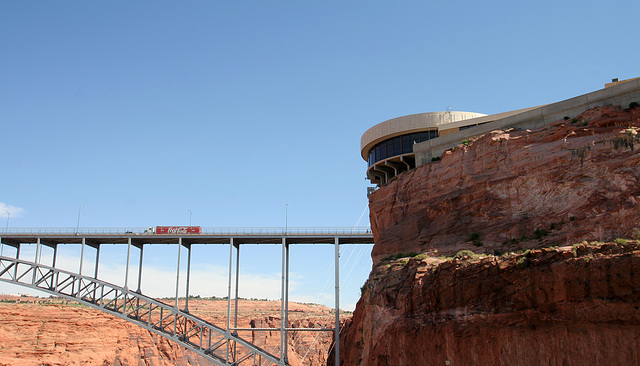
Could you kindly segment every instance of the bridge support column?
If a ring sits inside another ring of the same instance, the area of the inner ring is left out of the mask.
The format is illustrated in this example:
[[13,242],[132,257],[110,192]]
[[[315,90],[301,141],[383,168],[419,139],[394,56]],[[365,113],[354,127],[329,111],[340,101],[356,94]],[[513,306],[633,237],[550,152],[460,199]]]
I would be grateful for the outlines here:
[[[238,319],[239,286],[239,271],[240,249],[240,244],[235,244],[232,237],[230,240],[229,274],[228,293],[227,329],[230,335],[237,335]],[[234,304],[234,314],[233,329],[231,326],[231,310],[233,275],[233,249],[236,248],[235,277]],[[231,360],[236,360],[236,344],[229,342],[227,345],[227,358],[231,357]]]
[[82,240],[81,245],[81,253],[79,269],[79,274],[82,275],[83,263],[84,254],[86,242],[86,238],[83,237],[81,240]]
[[282,293],[281,316],[281,347],[280,358],[283,365],[287,363],[288,353],[288,341],[287,337],[288,335],[286,329],[288,326],[288,299],[289,277],[289,247],[286,241],[286,237],[282,237],[282,287],[281,291]]
[[335,240],[334,249],[335,255],[334,259],[335,275],[335,333],[334,338],[335,360],[335,366],[340,366],[340,354],[339,350],[340,336],[340,329],[339,306],[339,292],[340,294],[339,285],[339,238],[336,237]]
[[100,248],[100,244],[97,244],[96,250],[96,258],[95,265],[94,278],[97,279],[98,277],[98,268],[99,262]]
[[[234,328],[238,328],[238,313],[239,291],[239,270],[240,250],[240,246],[239,243],[236,247],[236,272],[235,277],[236,281],[235,286],[235,298],[234,321]],[[233,333],[237,335],[237,331],[233,331],[235,332]]]
[[230,251],[229,262],[228,289],[228,293],[227,300],[228,298],[227,320],[227,331],[229,331],[231,327],[231,295],[232,283],[233,255],[233,249],[234,247],[233,238],[230,238]]
[[131,248],[132,240],[131,238],[128,238],[126,266],[125,267],[125,277],[124,286],[123,286],[125,290],[128,290],[128,277],[129,273],[130,257]]
[[[18,243],[16,249],[16,259],[19,260],[20,251],[21,245],[22,244]],[[17,269],[18,266],[17,263],[14,267],[14,280],[18,281],[17,280]]]
[[[230,251],[229,262],[228,293],[227,300],[228,298],[227,321],[227,332],[232,335],[231,328],[231,292],[232,286],[233,264],[233,254],[234,242],[233,238],[230,238]],[[227,351],[226,357],[227,361],[229,360],[230,348],[230,342],[227,342]],[[237,281],[236,286],[237,288]]]
[[[141,295],[141,278],[142,274],[143,256],[143,252],[144,244],[140,242],[140,248],[139,246],[140,251],[139,256],[139,266],[138,275],[137,288],[136,292]],[[137,296],[136,303],[136,317],[139,317],[140,302],[140,298],[138,297]],[[151,319],[150,312],[149,314],[149,320]]]
[[177,335],[177,326],[178,320],[177,316],[179,309],[178,301],[179,297],[179,285],[180,269],[181,255],[182,239],[181,236],[178,240],[178,246],[177,263],[176,286],[174,309],[175,315],[174,319],[174,323],[173,336]]
[[187,249],[187,262],[186,287],[185,306],[184,311],[185,313],[189,313],[188,307],[189,295],[190,273],[191,251],[191,244],[186,244],[185,246]]
[[180,268],[181,256],[182,238],[178,238],[178,244],[177,263],[176,284],[175,302],[174,307],[177,311],[179,307],[178,304],[179,290],[179,286]]
[[41,239],[38,237],[36,241],[36,245],[35,262],[36,264],[39,263],[39,256],[41,245]]
[[141,294],[141,278],[142,274],[143,258],[143,250],[144,244],[140,244],[140,251],[138,278],[137,288],[136,292],[139,294]]
[[53,245],[53,250],[52,267],[54,267],[55,269],[57,258],[57,248],[59,244],[58,245],[57,243]]
[[[40,248],[41,242],[39,236],[36,240],[36,244],[35,261],[36,265],[38,262],[38,256]],[[35,284],[36,282],[36,273],[38,272],[35,268],[33,269],[32,284]]]

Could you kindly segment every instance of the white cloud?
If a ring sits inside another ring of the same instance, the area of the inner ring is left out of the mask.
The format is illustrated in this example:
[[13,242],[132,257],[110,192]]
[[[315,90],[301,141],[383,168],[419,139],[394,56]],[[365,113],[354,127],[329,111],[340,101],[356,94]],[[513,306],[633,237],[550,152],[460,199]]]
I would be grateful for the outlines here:
[[7,215],[7,211],[9,214],[9,218],[15,218],[22,217],[26,211],[22,208],[15,206],[2,202],[0,202],[0,217],[3,217]]

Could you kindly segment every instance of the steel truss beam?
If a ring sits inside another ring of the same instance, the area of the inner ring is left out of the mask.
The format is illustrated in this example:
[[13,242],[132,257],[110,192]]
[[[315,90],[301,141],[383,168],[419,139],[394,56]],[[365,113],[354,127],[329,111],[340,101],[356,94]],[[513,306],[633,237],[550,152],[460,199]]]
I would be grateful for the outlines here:
[[[21,285],[75,301],[117,316],[173,341],[215,363],[222,366],[263,365],[286,365],[285,361],[254,345],[237,335],[196,317],[177,308],[141,294],[100,280],[37,263],[10,257],[0,256],[0,281]],[[235,352],[227,352],[231,348]]]
[[[341,244],[373,244],[373,237],[369,229],[286,228],[283,234],[281,229],[260,228],[248,230],[221,231],[214,229],[202,235],[173,236],[144,234],[142,230],[100,230],[80,236],[76,232],[54,231],[31,229],[14,233],[5,233],[0,239],[0,281],[8,282],[43,291],[79,302],[115,315],[176,342],[219,365],[229,366],[256,365],[287,365],[288,340],[289,332],[308,331],[334,332],[335,364],[339,365],[340,322],[339,317],[339,248]],[[289,285],[289,251],[292,244],[334,244],[335,288],[335,328],[291,328],[288,319]],[[243,244],[280,244],[282,248],[281,320],[280,327],[266,328],[238,328],[238,315],[240,248]],[[191,248],[193,244],[229,244],[230,250],[229,265],[229,280],[226,330],[190,315],[188,307],[191,264]],[[177,244],[175,303],[171,306],[141,294],[143,260],[143,249],[145,244]],[[124,275],[124,288],[97,279],[101,244],[127,244],[126,267]],[[278,357],[238,337],[238,331],[267,331],[280,333],[280,348]],[[82,244],[78,273],[64,271],[56,268],[58,244]],[[182,246],[187,249],[186,287],[184,309],[180,311],[178,301],[180,291],[181,255]],[[140,250],[136,291],[129,290],[129,271],[132,245]],[[93,277],[84,276],[82,272],[86,245],[95,248],[95,267]],[[21,244],[36,244],[35,262],[20,260]],[[53,262],[51,267],[40,264],[42,245],[53,248]],[[15,258],[1,256],[5,245],[16,248]],[[233,271],[235,253],[235,276]]]

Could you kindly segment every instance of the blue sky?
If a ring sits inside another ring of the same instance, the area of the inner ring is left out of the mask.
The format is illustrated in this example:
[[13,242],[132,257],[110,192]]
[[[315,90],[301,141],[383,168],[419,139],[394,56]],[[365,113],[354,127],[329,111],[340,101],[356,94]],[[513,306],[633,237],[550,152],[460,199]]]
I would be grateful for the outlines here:
[[[599,89],[613,78],[637,78],[640,52],[635,40],[640,32],[637,20],[640,2],[615,1],[534,1],[276,2],[155,2],[7,1],[0,2],[0,126],[1,136],[0,223],[6,224],[6,209],[10,212],[9,227],[76,227],[79,206],[83,203],[80,227],[135,227],[188,224],[190,208],[193,224],[208,227],[284,227],[287,203],[287,226],[356,226],[366,205],[365,163],[360,156],[360,135],[376,123],[402,115],[451,109],[490,114],[558,101]],[[366,259],[353,264],[359,272],[346,303],[354,304],[371,265]],[[301,283],[326,268],[300,269]],[[258,254],[255,263],[268,257],[279,261],[279,250],[272,254]],[[357,249],[343,248],[344,258]],[[368,211],[360,224],[367,225]]]

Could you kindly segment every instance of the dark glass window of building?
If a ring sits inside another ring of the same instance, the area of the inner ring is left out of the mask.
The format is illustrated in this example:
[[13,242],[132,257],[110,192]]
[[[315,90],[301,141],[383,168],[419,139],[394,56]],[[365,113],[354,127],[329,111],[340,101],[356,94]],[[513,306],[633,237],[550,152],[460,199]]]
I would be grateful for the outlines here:
[[402,153],[404,154],[412,152],[412,145],[410,137],[411,136],[405,135],[403,136],[402,137]]
[[377,162],[398,155],[407,154],[413,152],[413,144],[429,140],[430,139],[437,138],[439,135],[437,130],[432,130],[430,131],[425,131],[398,136],[381,142],[375,145],[369,152],[369,156],[368,165],[371,166]]

